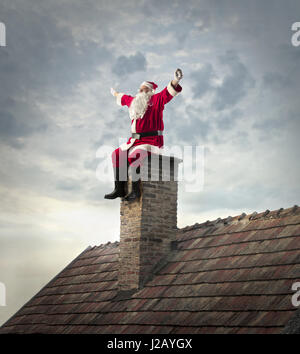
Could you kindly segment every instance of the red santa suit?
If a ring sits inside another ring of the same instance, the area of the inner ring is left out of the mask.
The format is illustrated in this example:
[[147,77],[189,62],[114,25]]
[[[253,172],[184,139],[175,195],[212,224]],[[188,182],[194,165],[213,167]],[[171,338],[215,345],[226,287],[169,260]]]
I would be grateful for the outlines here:
[[[147,109],[143,117],[131,120],[131,133],[141,133],[159,130],[164,131],[163,114],[164,106],[169,102],[180,92],[182,91],[182,87],[178,84],[175,88],[170,82],[162,91],[151,96],[150,100],[149,100]],[[131,155],[136,149],[141,150],[154,152],[159,154],[164,143],[163,139],[163,135],[158,135],[156,136],[149,136],[138,139],[130,137],[127,142],[123,144],[113,152],[118,154],[123,151]],[[123,93],[118,93],[116,97],[118,105],[131,107],[130,105],[134,97]]]
[[[138,133],[151,132],[157,130],[164,131],[163,114],[164,106],[183,89],[179,84],[175,88],[170,82],[162,91],[151,96],[146,111],[143,116],[136,119],[131,119],[131,133]],[[113,166],[123,166],[128,159],[129,165],[134,165],[134,162],[138,163],[138,157],[140,162],[151,152],[159,154],[164,144],[164,140],[163,135],[157,135],[153,136],[146,136],[139,139],[130,137],[127,142],[123,144],[112,153],[112,158]],[[130,107],[131,102],[133,101],[134,97],[123,93],[117,93],[117,104],[121,106],[126,106]],[[147,85],[150,82],[146,82]]]

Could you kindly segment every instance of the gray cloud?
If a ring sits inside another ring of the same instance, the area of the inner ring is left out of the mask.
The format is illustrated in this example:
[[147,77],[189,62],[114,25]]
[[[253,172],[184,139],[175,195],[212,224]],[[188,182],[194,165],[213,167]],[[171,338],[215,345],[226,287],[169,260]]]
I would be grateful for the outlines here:
[[212,81],[218,78],[216,71],[211,63],[206,63],[201,69],[191,72],[190,76],[195,83],[197,84],[193,86],[193,97],[196,99],[201,98],[208,93],[212,93],[214,96],[211,106],[211,110],[221,111],[227,108],[235,107],[247,94],[249,89],[253,88],[255,85],[255,81],[247,68],[240,60],[237,54],[234,50],[227,50],[224,54],[219,55],[218,59],[220,66],[224,66],[229,69],[229,73],[225,74],[222,84],[220,86],[216,86]]
[[[144,20],[144,25],[151,21],[155,21],[155,26],[151,26],[151,32],[153,35],[152,43],[155,43],[155,38],[159,38],[163,35],[169,33],[173,34],[172,37],[172,41],[168,44],[173,49],[182,50],[186,48],[191,32],[194,31],[199,34],[210,29],[212,24],[212,18],[210,12],[210,10],[205,3],[202,3],[200,7],[195,1],[190,0],[188,5],[181,1],[163,0],[165,1],[156,0],[150,1],[145,1],[141,3],[141,13],[147,15],[148,22]],[[160,46],[155,44],[154,48]],[[169,21],[165,21],[167,17]]]
[[39,108],[35,101],[46,102],[57,106],[63,102],[63,97],[71,94],[80,80],[89,79],[101,74],[96,70],[98,65],[109,60],[111,53],[104,47],[91,40],[80,41],[76,42],[69,28],[58,26],[56,19],[52,16],[51,12],[47,13],[37,6],[33,12],[24,2],[16,12],[9,4],[2,5],[1,14],[5,20],[8,39],[6,47],[1,48],[0,55],[0,105],[1,109],[0,116],[1,135],[2,141],[16,147],[20,146],[16,139],[21,136],[28,137],[34,133],[42,133],[53,124],[49,119]]
[[270,135],[271,132],[274,132],[274,130],[278,130],[285,129],[287,123],[283,116],[280,120],[280,118],[272,118],[262,120],[258,120],[253,123],[252,126],[254,129],[258,129],[262,131],[266,136]]
[[[295,164],[295,162],[292,162],[292,157],[298,149],[295,150],[295,142],[299,140],[300,125],[299,110],[297,114],[295,110],[288,109],[287,111],[281,111],[273,116],[269,116],[264,119],[257,119],[253,122],[252,126],[252,131],[257,131],[261,140],[266,141],[271,141],[275,138],[283,137],[284,141],[284,145],[280,148],[290,151],[290,155],[288,161],[291,161],[291,163]],[[289,137],[287,141],[285,137]]]
[[73,179],[73,178],[69,178],[64,180],[59,180],[56,185],[56,188],[60,190],[67,191],[79,191],[83,189],[83,181],[78,181]]
[[221,130],[229,130],[233,128],[234,128],[234,124],[242,117],[243,117],[243,113],[240,109],[236,108],[235,108],[231,110],[231,111],[224,114],[218,114],[216,117],[216,121],[217,127]]
[[190,72],[190,76],[196,83],[197,84],[193,86],[193,97],[197,99],[198,98],[200,98],[208,92],[213,89],[212,82],[212,80],[216,77],[211,63],[206,63],[202,68],[196,71]]
[[286,88],[290,86],[291,84],[291,82],[288,77],[285,76],[280,73],[276,72],[266,72],[263,76],[263,83],[265,87],[272,89],[279,89],[281,90]]
[[118,57],[112,67],[112,72],[114,73],[118,76],[122,77],[126,75],[131,74],[137,71],[145,71],[147,66],[147,62],[145,57],[141,52],[137,52],[135,55],[125,56],[123,55]]
[[23,122],[17,120],[10,112],[0,110],[0,134],[2,137],[9,136],[15,136],[19,137],[20,136],[26,135],[28,134],[30,130],[28,126]]
[[[204,190],[196,194],[191,193],[187,194],[185,202],[186,202],[185,207],[191,212],[196,212],[194,211],[203,209],[203,205],[205,205],[205,211],[213,211],[217,204],[219,209],[228,209],[228,207],[242,211],[247,210],[252,210],[254,211],[257,206],[257,195],[264,194],[266,198],[275,194],[276,192],[276,187],[270,186],[264,187],[257,183],[258,184],[250,185],[244,184],[237,186],[233,191],[231,187],[225,186],[221,187],[217,186],[212,190],[208,187],[204,186]],[[199,198],[201,198],[201,203],[199,203]],[[226,170],[222,173],[226,174]]]
[[229,67],[231,73],[226,75],[223,81],[222,85],[216,88],[216,95],[212,105],[216,110],[222,110],[228,107],[231,107],[235,105],[243,98],[247,95],[247,91],[255,86],[255,81],[249,72],[246,67],[240,60],[236,53],[232,50],[228,50],[224,55],[219,56],[220,64]]
[[[209,136],[213,129],[212,122],[202,119],[201,115],[197,109],[191,105],[187,105],[185,111],[186,118],[180,117],[178,114],[171,112],[172,122],[172,130],[174,136],[172,140],[174,144],[179,144],[198,145],[207,141]],[[181,104],[178,101],[177,104]]]

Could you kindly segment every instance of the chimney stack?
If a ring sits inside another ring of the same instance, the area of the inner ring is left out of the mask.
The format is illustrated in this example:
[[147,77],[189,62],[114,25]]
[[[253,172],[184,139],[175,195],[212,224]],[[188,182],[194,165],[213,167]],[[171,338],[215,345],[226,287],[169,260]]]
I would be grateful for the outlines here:
[[[141,167],[140,171],[141,180],[140,184],[141,192],[141,197],[133,201],[129,202],[122,200],[120,207],[120,246],[118,279],[119,289],[123,291],[137,289],[141,288],[146,281],[151,277],[153,269],[159,261],[165,258],[171,250],[171,242],[175,240],[177,225],[177,217],[178,165],[182,160],[172,156],[159,155],[151,154]],[[131,181],[129,177],[129,185]]]

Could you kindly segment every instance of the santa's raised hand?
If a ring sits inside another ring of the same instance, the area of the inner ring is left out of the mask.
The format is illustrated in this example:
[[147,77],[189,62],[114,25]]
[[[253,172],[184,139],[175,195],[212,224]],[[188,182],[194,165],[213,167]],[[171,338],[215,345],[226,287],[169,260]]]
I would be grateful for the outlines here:
[[110,91],[113,96],[116,96],[117,92],[118,91],[116,91],[112,88],[111,87]]
[[174,81],[175,79],[178,83],[183,77],[183,74],[181,69],[178,68],[178,70],[177,68],[174,74]]

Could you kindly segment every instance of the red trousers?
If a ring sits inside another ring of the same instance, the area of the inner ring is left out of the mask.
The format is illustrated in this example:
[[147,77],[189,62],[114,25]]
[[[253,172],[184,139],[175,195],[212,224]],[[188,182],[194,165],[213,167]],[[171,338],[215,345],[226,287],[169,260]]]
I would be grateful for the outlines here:
[[120,147],[113,151],[112,156],[112,162],[114,167],[123,167],[127,165],[128,164],[133,167],[136,167],[142,164],[144,159],[151,154],[150,151],[147,151],[143,149],[137,149],[133,152],[129,152],[129,149],[125,151],[121,150],[121,148]]

